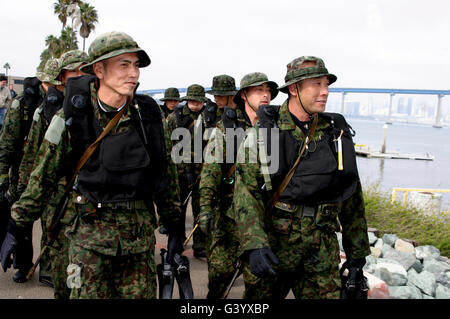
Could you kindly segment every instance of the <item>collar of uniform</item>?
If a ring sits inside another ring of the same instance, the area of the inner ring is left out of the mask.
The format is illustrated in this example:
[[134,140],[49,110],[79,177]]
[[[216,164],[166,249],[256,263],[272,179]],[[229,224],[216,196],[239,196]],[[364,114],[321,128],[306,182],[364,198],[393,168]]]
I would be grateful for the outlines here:
[[279,125],[280,130],[295,130],[296,126],[292,117],[289,111],[288,105],[289,99],[287,99],[281,106],[279,112],[278,127]]
[[250,121],[245,111],[241,110],[241,108],[237,107],[236,110],[237,120],[245,123],[245,127],[247,128],[252,126]]
[[201,112],[201,110],[197,112],[195,112],[189,109],[188,104],[187,106],[187,102],[183,107],[182,114],[184,115],[188,115],[192,117],[193,119],[197,119]]
[[[105,115],[108,113],[113,112],[118,112],[121,108],[119,110],[112,107],[102,102],[103,107],[99,105],[98,100],[97,88],[95,82],[90,83],[91,98],[91,102],[93,106],[95,116],[96,116],[99,121],[102,113]],[[128,107],[128,109],[127,109],[119,120],[119,122],[122,122],[127,120],[131,118],[129,117],[130,111],[130,106],[132,106],[132,102]],[[103,110],[104,112],[100,112],[100,110]]]

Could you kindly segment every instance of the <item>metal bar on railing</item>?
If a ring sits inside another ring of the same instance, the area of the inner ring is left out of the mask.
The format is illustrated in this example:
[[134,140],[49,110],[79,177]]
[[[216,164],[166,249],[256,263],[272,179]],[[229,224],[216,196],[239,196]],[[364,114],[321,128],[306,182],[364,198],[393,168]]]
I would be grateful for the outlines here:
[[450,193],[450,189],[435,189],[415,188],[402,188],[396,187],[392,189],[391,203],[392,202],[393,204],[396,200],[397,191],[398,192],[404,192],[403,205],[404,206],[406,206],[408,194],[412,191],[422,192],[439,193]]

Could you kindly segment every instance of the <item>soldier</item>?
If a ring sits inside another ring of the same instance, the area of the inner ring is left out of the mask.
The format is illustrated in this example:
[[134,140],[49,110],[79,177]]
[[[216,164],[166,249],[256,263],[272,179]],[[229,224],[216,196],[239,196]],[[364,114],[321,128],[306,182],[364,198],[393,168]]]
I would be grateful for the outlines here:
[[233,96],[234,96],[236,92],[235,81],[233,77],[223,74],[225,75],[219,75],[214,77],[212,85],[211,90],[205,92],[214,96],[215,103],[210,101],[209,100],[205,106],[204,114],[207,127],[215,127],[217,123],[222,116],[225,106],[235,108],[236,106],[233,100]]
[[[324,112],[329,92],[327,87],[336,81],[336,76],[329,73],[322,60],[316,57],[300,57],[288,64],[285,84],[278,88],[289,96],[281,107],[263,106],[257,111],[258,121],[257,127],[260,137],[263,129],[278,128],[279,139],[266,139],[265,151],[279,152],[278,166],[268,167],[267,174],[261,174],[262,160],[255,163],[238,163],[236,170],[236,180],[234,201],[244,260],[258,279],[246,292],[246,298],[267,298],[274,299],[285,298],[291,288],[296,298],[339,298],[340,292],[339,268],[340,258],[336,233],[342,224],[344,248],[350,264],[350,272],[361,278],[366,255],[370,254],[362,191],[357,170],[351,130],[341,114]],[[337,155],[342,144],[343,158]]]
[[[176,170],[170,161],[171,140],[165,135],[159,106],[150,96],[135,94],[141,68],[150,65],[150,59],[145,51],[128,35],[122,32],[109,32],[96,37],[89,48],[90,62],[82,67],[81,71],[90,75],[68,79],[66,84],[65,97],[63,107],[53,118],[38,152],[37,161],[31,174],[29,184],[19,200],[11,209],[12,220],[9,225],[9,230],[1,251],[3,269],[7,269],[11,261],[7,259],[14,251],[14,241],[21,242],[24,228],[30,223],[30,219],[41,211],[47,203],[49,194],[53,194],[57,183],[62,177],[71,178],[82,155],[90,157],[78,172],[73,190],[67,198],[67,210],[60,221],[70,242],[69,253],[70,264],[67,268],[67,283],[72,290],[70,298],[156,298],[156,267],[154,258],[155,240],[154,232],[157,225],[154,203],[158,207],[159,223],[168,230],[168,260],[174,265],[173,254],[182,252],[183,229],[180,224],[181,216]],[[91,151],[96,139],[99,147],[90,155],[84,151],[90,146]]]
[[[61,81],[61,85],[52,86],[48,88],[46,96],[40,107],[36,109],[31,126],[27,143],[24,149],[24,153],[19,170],[18,195],[22,194],[26,187],[40,146],[44,138],[44,135],[50,123],[52,118],[62,106],[64,98],[64,87],[68,79],[74,77],[83,75],[79,68],[88,62],[89,57],[85,52],[78,50],[73,50],[62,54],[59,60],[60,68],[60,72],[57,78]],[[68,264],[68,240],[61,231],[57,241],[49,252],[41,257],[39,271],[39,281],[54,288],[54,295],[55,299],[68,298],[70,293],[66,283],[65,269]],[[51,223],[50,216],[64,192],[65,178],[58,183],[59,186],[52,199],[40,216],[42,229],[41,246],[42,248],[47,240],[47,229]]]
[[[179,105],[173,113],[167,117],[167,125],[170,137],[176,128],[184,128],[189,130],[191,152],[182,162],[177,164],[177,168],[179,181],[182,204],[182,210],[186,216],[187,203],[186,200],[190,194],[192,211],[194,218],[194,225],[199,213],[199,183],[203,160],[202,155],[206,143],[203,139],[203,133],[206,127],[205,119],[202,114],[206,100],[204,87],[198,84],[192,84],[187,89],[186,95],[180,99],[183,101],[187,101],[185,105]],[[193,252],[195,257],[202,258],[206,257],[205,244],[205,235],[199,231],[193,233]],[[195,137],[198,137],[197,142],[195,142]]]
[[9,103],[12,99],[11,92],[8,88],[7,85],[7,77],[3,75],[0,75],[0,131],[2,126],[5,113],[6,110]]
[[180,100],[180,95],[178,89],[174,87],[170,87],[165,90],[164,97],[164,98],[159,99],[165,103],[161,106],[161,110],[163,115],[165,119],[171,114],[178,105]]
[[[23,154],[23,150],[27,140],[34,112],[41,103],[49,87],[62,84],[57,78],[60,71],[60,66],[57,59],[49,59],[46,63],[43,70],[36,73],[37,77],[29,77],[24,80],[24,91],[17,96],[12,102],[8,108],[5,119],[0,141],[0,193],[7,194],[1,197],[5,199],[9,197],[10,204],[19,198],[18,188],[18,172]],[[23,241],[23,246],[17,247],[18,255],[14,268],[18,269],[12,280],[18,283],[22,283],[26,281],[26,276],[32,265],[32,257],[33,253],[31,237],[32,224],[28,230],[30,236],[26,236],[30,241]],[[9,220],[9,210],[7,216]]]
[[[253,101],[256,95],[260,94],[260,88],[268,88],[263,97],[257,96],[257,102],[268,104],[278,93],[276,82],[269,81],[265,73],[255,72],[244,76],[240,83],[240,90],[236,91],[233,79],[227,76],[216,77],[216,83],[223,84],[216,86],[213,94],[217,93],[216,103],[224,109],[222,117],[217,124],[215,137],[209,141],[208,147],[215,147],[216,143],[222,143],[222,156],[221,161],[206,161],[203,165],[200,183],[200,213],[199,224],[202,231],[208,235],[207,247],[208,277],[208,299],[219,299],[225,292],[235,272],[239,254],[239,242],[233,207],[234,173],[237,151],[247,129],[253,126],[245,110],[250,108],[249,101]],[[226,157],[229,149],[233,153],[231,159]],[[243,275],[246,282],[248,277],[247,273]],[[219,92],[218,87],[223,89]],[[259,107],[258,103],[253,106]]]

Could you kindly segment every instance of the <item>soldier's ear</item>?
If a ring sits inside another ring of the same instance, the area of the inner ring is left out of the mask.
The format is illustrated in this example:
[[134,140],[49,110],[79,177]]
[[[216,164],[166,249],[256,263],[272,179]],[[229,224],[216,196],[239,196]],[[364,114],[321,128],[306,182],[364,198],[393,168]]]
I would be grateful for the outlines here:
[[104,64],[102,62],[98,62],[94,64],[93,65],[93,70],[97,78],[102,79],[104,78],[105,71]]
[[296,87],[297,83],[293,83],[294,84],[290,84],[288,87],[289,92],[291,96],[297,96],[297,89]]
[[244,89],[240,94],[240,95],[242,99],[242,100],[247,101],[246,94],[246,90]]

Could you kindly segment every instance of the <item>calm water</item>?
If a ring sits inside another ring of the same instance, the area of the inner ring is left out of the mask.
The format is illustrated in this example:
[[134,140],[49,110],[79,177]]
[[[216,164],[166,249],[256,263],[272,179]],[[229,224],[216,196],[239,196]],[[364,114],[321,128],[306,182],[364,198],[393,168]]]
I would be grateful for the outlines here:
[[[450,189],[450,128],[446,127],[440,128],[434,128],[430,125],[394,123],[387,128],[386,151],[396,151],[411,154],[424,154],[428,153],[434,156],[434,161],[399,159],[385,159],[357,157],[358,168],[363,185],[378,183],[381,189],[391,193],[393,187],[419,188]],[[356,132],[354,139],[355,144],[364,144],[375,150],[381,150],[383,139],[383,121],[359,119],[347,117],[347,120]],[[442,210],[450,210],[450,196],[443,193],[443,205]],[[398,193],[397,198],[403,198],[403,193]]]

